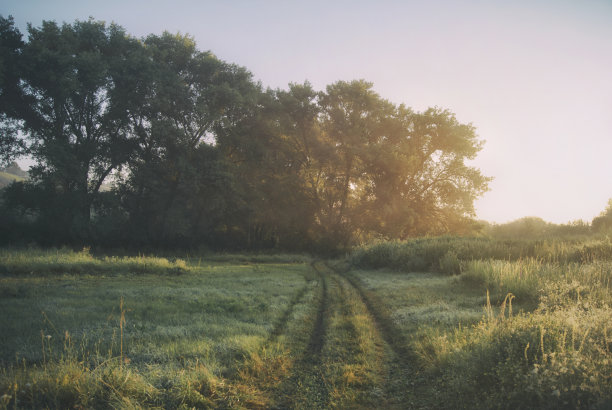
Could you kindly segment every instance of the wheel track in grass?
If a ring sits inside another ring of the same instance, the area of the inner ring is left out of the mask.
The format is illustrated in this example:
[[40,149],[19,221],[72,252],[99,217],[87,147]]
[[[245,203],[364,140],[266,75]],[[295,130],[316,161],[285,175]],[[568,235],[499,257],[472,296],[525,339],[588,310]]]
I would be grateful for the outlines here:
[[219,401],[220,408],[235,408],[239,403],[246,408],[269,408],[278,409],[301,408],[328,408],[327,399],[328,395],[323,375],[321,353],[324,344],[327,326],[328,292],[327,278],[312,263],[309,272],[303,274],[306,282],[291,298],[287,306],[276,320],[267,338],[255,356],[256,360],[247,360],[237,374],[232,386],[229,400]]
[[419,384],[416,358],[408,343],[407,339],[393,321],[390,313],[382,300],[372,291],[366,289],[362,281],[354,275],[349,274],[349,270],[342,270],[335,267],[326,262],[326,266],[343,279],[356,291],[373,321],[377,331],[385,342],[385,348],[388,352],[385,365],[387,374],[385,385],[381,387],[386,393],[386,397],[381,406],[385,408],[419,408],[416,389]]
[[397,356],[404,366],[409,367],[413,367],[413,354],[408,347],[407,339],[403,335],[400,329],[394,324],[390,314],[385,307],[382,301],[373,292],[366,290],[360,280],[354,276],[349,275],[347,271],[342,271],[326,264],[330,269],[343,278],[355,289],[366,307],[380,333],[385,341]]
[[285,332],[289,321],[294,312],[297,305],[302,301],[306,294],[309,288],[308,283],[306,283],[292,298],[288,306],[285,310],[281,316],[276,322],[266,342],[268,344],[275,342],[281,334]]
[[[407,379],[413,371],[413,355],[408,348],[407,340],[393,322],[383,302],[371,291],[367,290],[358,278],[321,261],[316,261],[311,264],[319,285],[318,300],[313,323],[306,338],[306,346],[299,358],[295,361],[291,374],[275,392],[275,409],[320,409],[341,406],[352,408],[366,408],[362,402],[351,400],[351,388],[357,397],[365,397],[368,403],[387,408],[410,408],[410,400],[406,398],[404,393],[409,388]],[[366,369],[380,375],[382,381],[374,385],[381,393],[379,401],[372,401],[372,390],[365,390],[360,386],[350,387],[345,396],[338,396],[336,389],[340,370],[345,365],[359,365],[345,351],[359,351],[357,330],[352,322],[355,308],[369,317],[375,346],[368,349],[376,356],[380,354],[380,361],[374,365],[378,370]],[[284,332],[294,310],[291,306],[282,317],[275,330],[278,334],[275,338]],[[344,335],[339,337],[338,320],[345,321]],[[303,294],[295,298],[295,305],[302,299]],[[350,302],[358,304],[349,307]]]
[[[296,360],[291,376],[280,386],[276,393],[277,399],[274,408],[281,409],[292,409],[296,408],[307,409],[323,409],[328,408],[328,391],[322,367],[322,357],[321,353],[324,345],[328,326],[329,304],[328,285],[326,276],[316,266],[316,261],[310,264],[317,277],[319,288],[318,302],[313,325],[309,333],[308,342],[300,358]],[[291,315],[286,315],[288,320]]]
[[327,326],[326,315],[327,317],[329,303],[328,296],[328,288],[327,279],[323,273],[316,267],[316,262],[313,262],[311,266],[315,271],[321,283],[321,295],[314,327],[308,346],[306,350],[305,356],[313,360],[314,363],[320,364],[321,358],[321,351],[324,343]]
[[324,350],[330,388],[333,393],[329,396],[331,404],[337,408],[386,408],[379,381],[383,379],[384,370],[382,346],[384,342],[369,313],[353,287],[345,279],[328,268],[328,276],[333,284],[334,296],[332,302],[334,306],[329,335],[329,349]]

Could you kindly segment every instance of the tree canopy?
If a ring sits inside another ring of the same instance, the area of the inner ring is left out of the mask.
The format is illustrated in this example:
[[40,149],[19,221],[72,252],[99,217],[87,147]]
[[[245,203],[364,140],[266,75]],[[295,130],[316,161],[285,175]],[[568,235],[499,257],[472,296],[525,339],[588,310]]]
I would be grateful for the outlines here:
[[593,219],[592,224],[593,229],[597,232],[604,233],[608,233],[608,234],[612,233],[612,197],[608,202],[606,209],[598,216]]
[[381,98],[367,81],[339,81],[318,92],[308,83],[291,85],[285,90],[264,89],[245,68],[221,61],[210,52],[199,51],[192,37],[167,33],[137,39],[128,35],[121,27],[91,20],[59,25],[47,20],[39,27],[29,26],[26,42],[11,18],[0,18],[0,122],[2,129],[0,159],[6,164],[19,155],[29,155],[35,162],[28,181],[11,184],[3,193],[4,216],[0,221],[9,234],[5,241],[27,240],[55,244],[94,244],[120,246],[243,248],[338,249],[370,238],[400,238],[443,233],[470,233],[474,225],[474,200],[486,190],[490,179],[466,163],[483,148],[472,125],[459,123],[452,112],[434,107],[420,113]]

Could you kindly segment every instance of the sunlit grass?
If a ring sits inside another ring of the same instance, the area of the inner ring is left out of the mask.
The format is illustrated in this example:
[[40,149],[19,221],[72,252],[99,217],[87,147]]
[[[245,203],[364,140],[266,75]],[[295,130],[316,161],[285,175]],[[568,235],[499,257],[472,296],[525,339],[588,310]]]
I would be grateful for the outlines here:
[[518,300],[537,303],[540,297],[550,297],[545,290],[551,286],[569,286],[574,288],[576,295],[588,296],[599,303],[608,303],[612,302],[611,286],[612,282],[612,262],[596,262],[587,264],[573,263],[562,264],[554,263],[546,263],[533,259],[525,259],[513,262],[494,260],[482,260],[469,262],[464,265],[463,273],[460,277],[462,281],[470,282],[475,286],[487,289],[500,295],[512,293],[516,296]]
[[383,353],[380,347],[382,343],[381,335],[376,331],[374,322],[355,289],[350,286],[344,279],[337,277],[330,287],[332,298],[335,302],[330,308],[329,326],[325,345],[322,353],[329,385],[329,406],[335,408],[373,408],[380,405],[381,383],[384,378],[383,371]]
[[422,242],[446,245],[421,252],[436,263],[434,272],[409,272],[392,269],[343,271],[350,265],[345,261],[335,263],[336,272],[319,261],[310,266],[308,257],[287,255],[230,255],[174,258],[93,256],[89,251],[52,250],[2,251],[0,261],[0,330],[0,407],[52,408],[89,407],[237,408],[306,407],[370,408],[385,406],[392,408],[604,408],[612,399],[612,306],[611,288],[612,264],[605,255],[586,262],[523,257],[512,260],[467,258],[461,249],[446,246],[461,240],[433,239]]
[[162,257],[148,256],[130,256],[118,257],[112,256],[94,257],[88,247],[78,252],[66,248],[45,250],[36,248],[15,250],[7,249],[0,250],[0,273],[8,275],[87,274],[136,273],[162,274],[164,273],[181,274],[189,269],[184,259],[170,260]]
[[[302,332],[299,322],[287,327],[277,342],[269,343],[270,334],[286,311],[295,304],[297,317],[304,309],[296,296],[311,293],[309,265],[290,263],[215,262],[208,259],[199,263],[150,257],[122,258],[106,257],[94,258],[90,252],[54,251],[3,251],[1,261],[6,273],[0,277],[0,329],[0,360],[3,369],[0,375],[0,392],[4,405],[34,407],[132,407],[189,407],[225,406],[237,402],[267,403],[266,383],[244,384],[248,374],[267,375],[269,379],[281,378],[293,360],[288,350],[300,337],[293,335],[286,337],[285,332]],[[121,323],[121,299],[126,323]],[[54,274],[43,269],[46,264]]]
[[410,381],[414,394],[409,397],[424,407],[452,408],[606,408],[612,401],[612,333],[610,326],[612,316],[610,280],[612,276],[612,263],[603,261],[588,263],[558,263],[527,258],[514,261],[484,260],[464,263],[461,276],[449,276],[429,273],[406,273],[394,271],[356,271],[356,275],[385,302],[399,331],[405,335],[420,372]]

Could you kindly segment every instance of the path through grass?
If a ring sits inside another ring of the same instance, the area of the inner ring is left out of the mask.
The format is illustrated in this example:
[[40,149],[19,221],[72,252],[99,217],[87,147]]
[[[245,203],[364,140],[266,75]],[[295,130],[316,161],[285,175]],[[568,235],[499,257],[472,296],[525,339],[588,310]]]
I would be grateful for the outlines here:
[[[0,364],[0,408],[146,407],[169,408],[282,408],[316,409],[333,408],[489,408],[524,407],[587,408],[607,405],[612,369],[609,295],[610,271],[607,261],[591,265],[569,265],[556,273],[550,265],[509,262],[471,262],[467,271],[458,276],[378,270],[350,270],[348,264],[308,260],[302,257],[284,256],[257,257],[241,255],[186,259],[94,257],[87,252],[47,251],[35,253],[0,251]],[[563,278],[555,286],[535,291],[521,281],[537,282],[543,271],[547,278]],[[516,285],[518,298],[505,297]]]

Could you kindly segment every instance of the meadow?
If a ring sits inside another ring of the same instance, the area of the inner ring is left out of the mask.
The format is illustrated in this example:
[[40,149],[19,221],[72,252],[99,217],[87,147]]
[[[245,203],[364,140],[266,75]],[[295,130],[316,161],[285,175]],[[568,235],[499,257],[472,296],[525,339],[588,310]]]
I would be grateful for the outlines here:
[[484,239],[431,238],[405,242],[383,242],[361,247],[339,260],[321,260],[299,255],[249,255],[115,256],[74,250],[6,249],[0,251],[0,408],[526,408],[609,408],[612,403],[612,338],[611,245],[606,238],[569,241],[499,241]]

